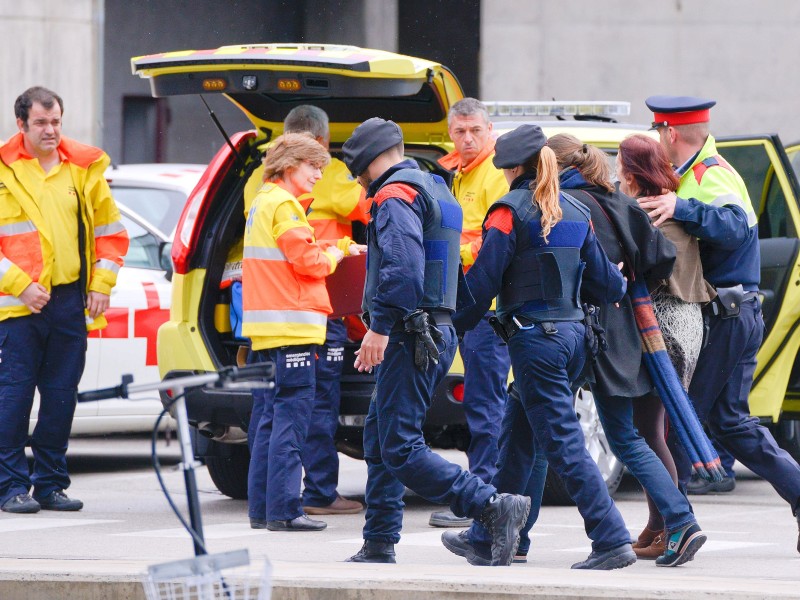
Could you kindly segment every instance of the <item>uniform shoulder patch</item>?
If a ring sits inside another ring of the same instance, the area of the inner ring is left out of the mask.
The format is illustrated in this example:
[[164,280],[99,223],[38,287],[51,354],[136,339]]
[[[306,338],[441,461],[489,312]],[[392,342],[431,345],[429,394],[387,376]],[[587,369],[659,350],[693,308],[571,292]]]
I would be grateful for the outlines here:
[[376,195],[373,201],[379,206],[385,201],[390,198],[397,198],[404,201],[412,205],[418,193],[416,189],[409,185],[401,183],[392,183],[381,188]]
[[509,207],[505,206],[499,206],[490,212],[486,220],[485,229],[495,228],[507,235],[510,233],[513,227],[513,216]]

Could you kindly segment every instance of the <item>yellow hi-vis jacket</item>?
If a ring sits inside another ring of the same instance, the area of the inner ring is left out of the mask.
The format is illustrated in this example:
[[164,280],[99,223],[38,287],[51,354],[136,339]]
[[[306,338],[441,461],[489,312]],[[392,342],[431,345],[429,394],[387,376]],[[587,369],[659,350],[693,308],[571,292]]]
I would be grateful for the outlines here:
[[460,155],[455,151],[439,160],[440,165],[450,169],[457,167],[452,186],[452,192],[462,208],[463,214],[460,254],[465,273],[476,260],[482,241],[482,225],[489,208],[495,201],[508,193],[509,187],[502,170],[497,169],[492,162],[494,154],[494,144],[492,140],[484,149],[469,165],[462,165]]
[[[13,169],[15,161],[36,160],[25,151],[22,133],[11,138],[0,149],[0,320],[32,314],[18,297],[31,283],[37,282],[50,291],[52,271],[55,258],[52,243],[53,235],[38,206],[32,184],[20,175],[25,171]],[[77,195],[80,214],[86,233],[87,292],[92,291],[110,295],[129,245],[129,240],[104,174],[111,159],[101,150],[63,137],[57,149],[63,162],[68,164]],[[100,318],[90,325],[91,330],[105,326],[105,318]]]
[[243,298],[243,320],[242,335],[251,339],[253,349],[258,350],[293,345],[320,344],[325,342],[327,317],[332,310],[324,278],[335,271],[337,263],[333,255],[324,250],[332,243],[316,241],[302,206],[294,196],[275,183],[269,182],[264,184],[253,201],[245,227],[242,284]]

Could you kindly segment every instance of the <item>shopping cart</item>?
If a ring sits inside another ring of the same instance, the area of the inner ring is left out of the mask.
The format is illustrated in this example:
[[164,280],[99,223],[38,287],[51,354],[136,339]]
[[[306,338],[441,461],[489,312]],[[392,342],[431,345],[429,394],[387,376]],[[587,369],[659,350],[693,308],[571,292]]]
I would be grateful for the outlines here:
[[[193,540],[195,554],[194,558],[152,565],[148,569],[143,584],[148,600],[271,600],[271,565],[267,559],[261,568],[251,566],[247,549],[209,555],[205,546],[195,472],[195,465],[185,401],[185,389],[207,386],[230,389],[235,388],[271,387],[273,383],[266,381],[274,376],[274,365],[268,362],[242,367],[227,367],[217,372],[179,377],[151,384],[133,385],[132,375],[124,375],[119,386],[86,392],[78,395],[78,401],[92,401],[116,398],[128,398],[134,394],[156,390],[165,391],[172,400],[161,413],[154,426],[152,442],[152,457],[158,480],[170,506]],[[186,521],[173,501],[162,479],[155,447],[160,421],[168,412],[172,413],[177,422],[188,509],[190,520]]]

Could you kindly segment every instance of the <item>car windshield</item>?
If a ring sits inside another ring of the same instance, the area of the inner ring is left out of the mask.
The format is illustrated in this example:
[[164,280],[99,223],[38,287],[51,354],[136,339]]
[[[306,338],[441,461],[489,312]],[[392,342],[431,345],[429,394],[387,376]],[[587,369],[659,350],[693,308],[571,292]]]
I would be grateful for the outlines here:
[[127,207],[136,213],[143,219],[156,227],[167,235],[171,235],[177,225],[186,200],[186,194],[180,191],[155,188],[135,187],[112,186],[112,191],[115,201]]

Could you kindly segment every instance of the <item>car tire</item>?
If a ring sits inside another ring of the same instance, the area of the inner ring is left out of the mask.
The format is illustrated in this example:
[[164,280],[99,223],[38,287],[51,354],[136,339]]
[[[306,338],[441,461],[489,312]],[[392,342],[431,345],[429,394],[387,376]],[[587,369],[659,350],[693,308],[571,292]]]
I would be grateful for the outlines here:
[[[578,390],[575,396],[575,409],[585,437],[585,446],[598,468],[606,484],[609,494],[613,494],[618,488],[624,473],[624,466],[616,457],[611,450],[600,422],[592,393],[587,386]],[[575,505],[565,485],[554,470],[548,469],[542,504],[555,505]]]
[[205,461],[209,474],[213,482],[222,494],[234,499],[247,500],[247,490],[250,455],[247,446],[225,444],[218,455],[206,456]]
[[795,420],[783,419],[776,425],[772,427],[773,433],[781,448],[785,450],[800,464],[800,420]]

